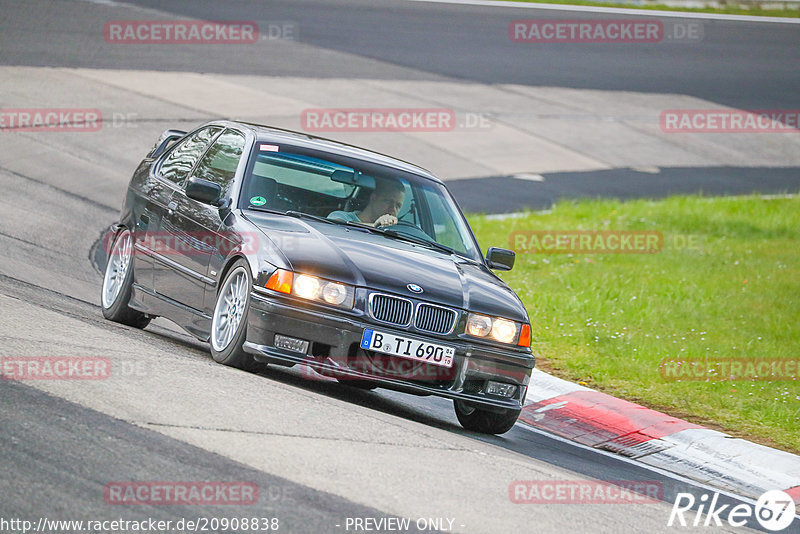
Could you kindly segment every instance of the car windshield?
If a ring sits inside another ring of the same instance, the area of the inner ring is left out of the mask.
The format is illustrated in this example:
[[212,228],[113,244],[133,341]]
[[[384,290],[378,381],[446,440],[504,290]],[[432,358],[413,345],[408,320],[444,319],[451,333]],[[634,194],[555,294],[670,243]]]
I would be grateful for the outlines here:
[[480,253],[468,226],[448,191],[441,184],[414,174],[354,158],[334,156],[323,152],[261,144],[257,144],[242,187],[240,205],[247,209],[267,209],[295,215],[305,214],[335,223],[373,225],[380,219],[379,228],[387,237],[437,245],[437,250],[448,250],[476,261],[480,260]]

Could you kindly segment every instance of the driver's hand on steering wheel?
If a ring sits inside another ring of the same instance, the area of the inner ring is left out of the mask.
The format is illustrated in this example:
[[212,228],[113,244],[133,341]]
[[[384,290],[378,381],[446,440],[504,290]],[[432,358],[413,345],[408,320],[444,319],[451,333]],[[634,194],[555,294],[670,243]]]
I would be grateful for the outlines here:
[[384,214],[377,219],[374,224],[375,227],[390,226],[397,225],[398,221],[397,217],[388,214]]

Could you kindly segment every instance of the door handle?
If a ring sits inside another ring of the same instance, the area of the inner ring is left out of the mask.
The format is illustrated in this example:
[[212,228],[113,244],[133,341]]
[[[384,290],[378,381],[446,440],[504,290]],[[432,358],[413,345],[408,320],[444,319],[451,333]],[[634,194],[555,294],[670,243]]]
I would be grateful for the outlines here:
[[167,205],[168,214],[171,215],[173,214],[178,205],[176,201],[172,201]]

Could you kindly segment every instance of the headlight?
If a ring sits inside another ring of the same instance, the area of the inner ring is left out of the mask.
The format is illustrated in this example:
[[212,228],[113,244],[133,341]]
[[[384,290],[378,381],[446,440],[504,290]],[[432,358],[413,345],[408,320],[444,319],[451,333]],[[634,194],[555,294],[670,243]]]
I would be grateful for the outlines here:
[[323,300],[331,304],[338,305],[342,304],[347,299],[347,287],[343,284],[332,282],[327,282],[323,288],[322,295]]
[[497,340],[506,343],[512,343],[515,339],[517,332],[517,327],[515,323],[506,319],[496,318],[493,323],[491,332],[491,336]]
[[301,274],[296,277],[294,284],[293,291],[295,295],[308,300],[314,300],[319,297],[320,281],[318,278],[312,276]]
[[477,337],[485,337],[492,331],[492,321],[489,317],[478,315],[470,314],[467,322],[467,326],[466,330],[468,334]]
[[266,288],[296,296],[300,298],[324,303],[349,309],[353,307],[355,291],[353,287],[342,283],[326,280],[310,275],[293,273],[289,271],[278,269],[273,273],[265,284]]
[[[492,317],[476,314],[469,314],[466,325],[466,334],[480,338],[489,338],[503,343],[512,344],[523,341],[519,335],[521,331],[525,331],[525,326],[529,329],[528,325],[523,325],[507,319]],[[529,333],[526,342],[530,344]]]

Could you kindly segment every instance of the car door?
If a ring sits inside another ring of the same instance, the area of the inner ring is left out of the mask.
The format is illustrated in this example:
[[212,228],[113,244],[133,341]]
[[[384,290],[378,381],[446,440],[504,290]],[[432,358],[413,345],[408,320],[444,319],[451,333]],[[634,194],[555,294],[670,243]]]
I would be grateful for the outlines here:
[[148,290],[153,290],[153,255],[156,244],[152,241],[158,224],[171,195],[171,190],[148,171],[149,176],[143,178],[140,190],[140,194],[136,196],[135,204],[133,209],[135,218],[133,231],[135,239],[134,245],[136,253],[133,255],[134,283]]
[[[185,188],[173,193],[163,220],[163,230],[172,237],[170,259],[174,262],[173,269],[164,272],[156,281],[156,292],[195,310],[202,310],[205,289],[214,284],[214,277],[208,273],[211,258],[220,253],[220,248],[226,248],[225,242],[228,238],[219,230],[222,224],[218,208],[186,197]],[[232,129],[227,129],[219,135],[194,168],[191,176],[219,184],[222,190],[222,199],[227,197],[241,159],[246,141],[244,135]]]
[[164,228],[164,218],[170,208],[170,203],[175,192],[181,190],[196,164],[217,135],[224,129],[220,126],[209,126],[191,134],[172,148],[157,165],[153,174],[153,186],[148,195],[147,217],[148,221],[145,239],[148,254],[153,260],[153,290],[158,291],[159,281],[175,268],[174,255],[174,236]]

